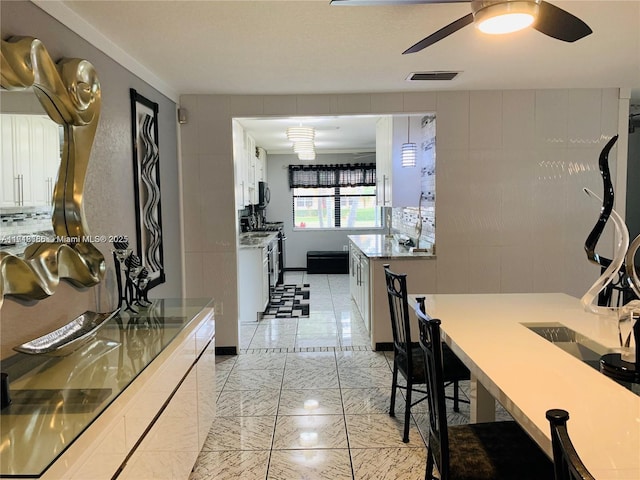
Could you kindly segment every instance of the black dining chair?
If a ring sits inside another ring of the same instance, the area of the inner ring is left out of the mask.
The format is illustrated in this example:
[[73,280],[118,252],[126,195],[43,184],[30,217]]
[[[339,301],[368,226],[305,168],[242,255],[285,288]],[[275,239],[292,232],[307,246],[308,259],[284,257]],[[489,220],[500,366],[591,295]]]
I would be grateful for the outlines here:
[[568,434],[567,427],[567,422],[569,418],[569,413],[561,409],[551,409],[546,412],[546,418],[550,421],[555,477],[555,480],[595,480],[581,460],[578,455]]
[[[427,380],[429,415],[429,427],[427,461],[425,479],[430,480],[437,478],[444,480],[542,480],[553,479],[553,464],[547,456],[515,421],[504,421],[448,426],[445,408],[443,369],[443,355],[440,328],[441,320],[429,318],[424,311],[424,297],[414,309],[418,317],[420,335],[419,342],[425,357],[425,367]],[[434,476],[434,466],[439,473],[439,477]]]
[[[393,365],[392,388],[389,415],[395,417],[395,396],[398,389],[405,389],[405,413],[403,439],[405,443],[409,441],[410,411],[411,407],[425,400],[427,392],[415,386],[425,385],[424,356],[417,342],[411,342],[410,320],[407,293],[406,274],[398,274],[391,271],[389,263],[384,265],[393,337],[394,360]],[[468,400],[460,398],[459,381],[469,380],[470,374],[465,365],[446,346],[445,382],[453,384],[453,391],[454,411],[459,411],[459,402],[468,402]],[[407,383],[406,387],[398,384],[398,374],[402,375]],[[412,403],[412,391],[423,394],[420,398]]]

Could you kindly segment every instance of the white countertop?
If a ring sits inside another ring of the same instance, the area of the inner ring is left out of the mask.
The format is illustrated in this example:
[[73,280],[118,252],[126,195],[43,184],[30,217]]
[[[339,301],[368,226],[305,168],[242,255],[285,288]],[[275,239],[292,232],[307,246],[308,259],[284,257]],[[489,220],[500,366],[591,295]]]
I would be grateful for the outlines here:
[[398,244],[394,238],[390,238],[382,234],[369,234],[367,235],[349,235],[348,237],[354,244],[358,248],[369,258],[387,259],[413,257],[423,259],[434,259],[436,258],[432,251],[426,252],[415,252],[411,249]]
[[258,248],[263,248],[268,246],[272,241],[276,240],[278,236],[278,232],[249,232],[241,233],[239,237],[239,249]]
[[547,452],[551,454],[550,428],[545,416],[546,409],[559,408],[569,411],[568,431],[578,453],[590,472],[599,480],[640,480],[640,397],[585,363],[529,329],[524,324],[560,323],[598,343],[606,350],[619,348],[617,320],[613,315],[598,315],[586,312],[577,298],[558,293],[544,294],[452,294],[410,295],[426,297],[426,308],[429,315],[440,320],[444,340],[470,369],[472,374],[510,413]]

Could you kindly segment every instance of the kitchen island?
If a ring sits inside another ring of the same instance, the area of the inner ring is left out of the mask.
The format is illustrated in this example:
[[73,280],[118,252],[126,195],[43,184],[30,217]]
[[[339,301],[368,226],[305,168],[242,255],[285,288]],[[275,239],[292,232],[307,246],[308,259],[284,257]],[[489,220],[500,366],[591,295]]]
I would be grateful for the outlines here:
[[392,350],[393,340],[389,311],[384,270],[383,265],[389,263],[392,271],[407,274],[407,287],[409,293],[426,292],[436,292],[436,258],[432,251],[417,252],[400,244],[393,237],[385,235],[349,235],[349,265],[351,294],[363,317],[364,322],[370,333],[371,345],[374,350]]
[[215,414],[215,358],[214,347],[215,325],[210,299],[160,299],[135,313],[122,311],[101,326],[94,337],[66,356],[30,355],[20,353],[2,360],[3,373],[9,373],[11,404],[2,410],[0,437],[0,478],[95,479],[187,478],[207,435]]

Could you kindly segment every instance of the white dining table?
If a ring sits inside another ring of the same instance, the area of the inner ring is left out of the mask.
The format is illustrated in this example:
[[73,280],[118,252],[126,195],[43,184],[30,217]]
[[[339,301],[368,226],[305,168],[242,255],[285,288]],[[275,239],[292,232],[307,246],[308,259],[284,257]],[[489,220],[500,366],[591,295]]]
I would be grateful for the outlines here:
[[[548,455],[552,457],[550,429],[545,413],[549,408],[560,408],[569,411],[568,431],[577,452],[591,473],[599,480],[640,480],[640,396],[614,381],[529,328],[533,326],[548,327],[564,326],[576,332],[595,352],[604,353],[619,350],[618,318],[613,314],[596,314],[586,311],[579,299],[560,293],[537,294],[436,294],[410,295],[410,303],[415,306],[415,297],[425,296],[427,315],[440,319],[443,339],[471,370],[471,422],[492,421],[495,417],[495,401],[499,402]],[[416,315],[411,315],[413,336],[418,336]]]

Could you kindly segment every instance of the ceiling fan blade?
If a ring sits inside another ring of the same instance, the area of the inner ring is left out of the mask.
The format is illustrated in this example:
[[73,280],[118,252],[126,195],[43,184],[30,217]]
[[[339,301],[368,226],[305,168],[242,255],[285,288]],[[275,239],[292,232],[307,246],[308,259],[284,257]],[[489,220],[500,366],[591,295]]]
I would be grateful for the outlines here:
[[473,15],[471,13],[459,19],[444,27],[420,41],[405,51],[402,54],[415,53],[435,43],[452,34],[473,22]]
[[574,42],[592,33],[591,29],[587,24],[577,17],[566,11],[547,2],[541,1],[539,13],[536,22],[531,26],[535,29],[553,38],[567,42]]

